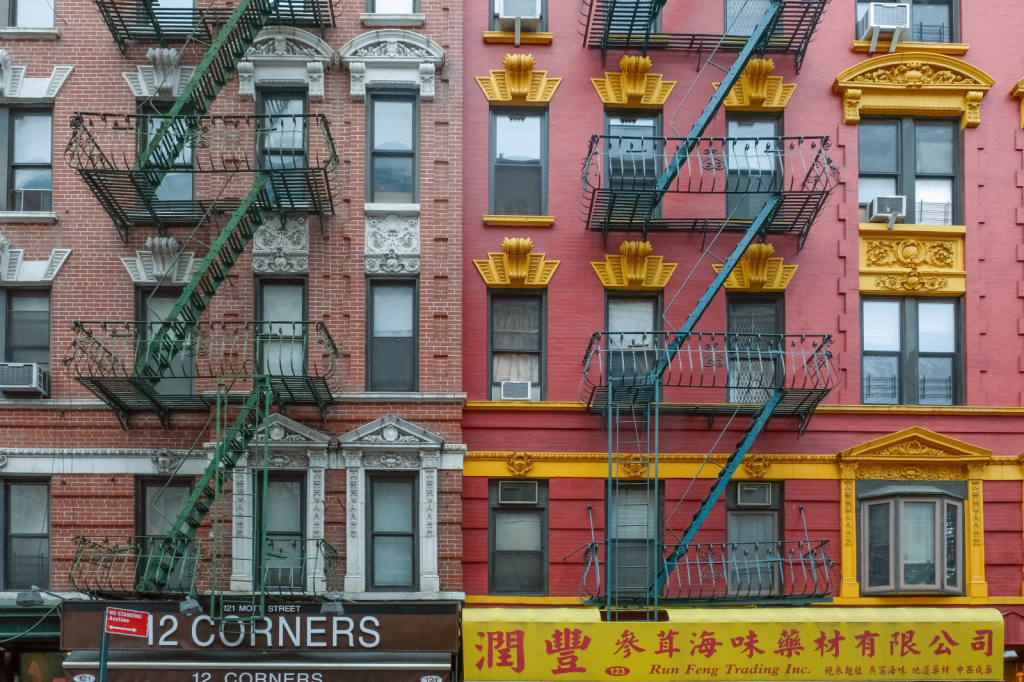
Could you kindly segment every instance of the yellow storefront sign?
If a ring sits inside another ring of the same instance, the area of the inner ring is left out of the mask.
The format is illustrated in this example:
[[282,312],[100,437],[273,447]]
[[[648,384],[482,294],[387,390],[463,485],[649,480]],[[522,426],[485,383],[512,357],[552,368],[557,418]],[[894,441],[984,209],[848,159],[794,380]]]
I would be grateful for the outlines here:
[[591,682],[602,681],[641,682],[660,680],[942,680],[1003,680],[1003,619],[996,609],[926,608],[821,608],[713,609],[669,609],[667,622],[602,622],[597,609],[468,609],[463,612],[465,679],[473,681],[552,681]]

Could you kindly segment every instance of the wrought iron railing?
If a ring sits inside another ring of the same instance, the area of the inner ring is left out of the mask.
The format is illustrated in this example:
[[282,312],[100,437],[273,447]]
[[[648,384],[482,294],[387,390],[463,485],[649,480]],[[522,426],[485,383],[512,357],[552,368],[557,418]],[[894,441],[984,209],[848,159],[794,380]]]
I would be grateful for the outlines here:
[[[828,555],[829,540],[805,540],[736,543],[704,543],[691,545],[686,548],[658,598],[669,603],[673,601],[827,601],[841,583],[840,567]],[[656,568],[634,570],[616,575],[602,557],[606,543],[593,543],[582,560],[583,574],[579,586],[579,596],[586,600],[606,598],[610,589],[617,604],[625,606],[631,600],[646,603],[651,581],[647,578]]]
[[[92,537],[79,536],[74,539],[76,550],[69,575],[69,583],[74,590],[96,597],[109,598],[129,598],[165,595],[203,595],[228,592],[249,593],[263,591],[269,595],[324,597],[339,591],[343,574],[338,551],[324,539],[290,538],[265,538],[266,547],[254,547],[244,556],[235,556],[232,550],[232,538],[201,538],[194,541],[184,557],[174,557],[164,546],[165,535],[164,536]],[[144,579],[149,567],[161,563],[170,567],[164,583],[159,585]],[[239,575],[246,576],[246,584],[240,584]]]

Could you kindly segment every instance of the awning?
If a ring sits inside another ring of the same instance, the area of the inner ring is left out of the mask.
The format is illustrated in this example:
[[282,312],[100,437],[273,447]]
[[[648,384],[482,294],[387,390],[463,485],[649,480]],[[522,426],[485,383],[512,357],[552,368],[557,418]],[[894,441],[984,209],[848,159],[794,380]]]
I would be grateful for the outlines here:
[[598,609],[464,609],[463,624],[466,680],[493,681],[571,680],[581,682],[677,680],[945,680],[1003,680],[1003,618],[997,609],[949,608],[794,608],[666,609],[666,622],[602,622]]
[[60,602],[56,600],[46,600],[42,606],[18,607],[14,600],[0,600],[0,640],[11,640],[4,648],[16,649],[23,644],[51,644],[58,649],[61,623],[61,618],[59,606]]
[[[449,654],[425,653],[306,653],[232,652],[218,651],[214,652],[192,652],[172,657],[158,653],[110,652],[108,663],[108,682],[237,682],[449,682],[453,657]],[[67,682],[94,682],[98,674],[98,651],[76,651],[63,662]]]

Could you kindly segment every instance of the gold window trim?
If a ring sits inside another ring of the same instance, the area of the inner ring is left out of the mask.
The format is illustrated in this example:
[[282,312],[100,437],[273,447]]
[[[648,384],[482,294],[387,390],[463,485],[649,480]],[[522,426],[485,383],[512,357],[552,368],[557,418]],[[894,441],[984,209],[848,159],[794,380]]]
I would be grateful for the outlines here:
[[547,78],[547,71],[534,71],[536,62],[531,54],[507,54],[503,62],[504,70],[491,70],[488,77],[476,77],[476,80],[490,103],[494,105],[548,105],[560,83],[562,78]]
[[907,116],[961,116],[961,127],[977,127],[980,123],[980,102],[994,83],[994,79],[983,71],[959,59],[948,55],[917,52],[906,52],[881,55],[868,59],[839,74],[833,85],[833,92],[843,96],[844,108],[844,124],[857,125],[864,114]]
[[1021,129],[1024,129],[1024,79],[1020,80],[1010,92],[1011,96],[1017,99],[1021,102]]
[[501,253],[488,253],[487,260],[473,260],[475,265],[489,288],[546,288],[561,261],[546,261],[544,253],[532,254],[533,245],[532,240],[527,238],[505,238],[501,245],[502,249]]
[[965,226],[895,225],[891,231],[883,223],[861,223],[859,245],[859,276],[861,293],[898,295],[937,296],[957,296],[966,292],[966,275],[964,261]]
[[649,57],[625,55],[620,61],[620,73],[605,72],[605,78],[595,78],[591,80],[605,107],[642,108],[662,108],[676,85],[678,81],[664,81],[662,74],[649,73],[652,63]]
[[620,246],[620,255],[605,255],[605,262],[592,262],[591,264],[605,288],[623,290],[663,290],[677,267],[677,263],[663,263],[663,256],[650,256],[653,247],[649,242],[625,241]]
[[[783,257],[773,258],[774,248],[770,243],[750,245],[726,280],[724,286],[727,291],[762,292],[773,293],[785,291],[797,269],[798,265],[785,265]],[[720,272],[723,264],[712,264],[716,273]]]
[[[798,86],[794,83],[784,84],[782,76],[770,76],[776,65],[772,59],[754,59],[750,60],[741,76],[724,101],[726,110],[772,112],[783,111]],[[718,90],[720,83],[712,83],[713,87]]]

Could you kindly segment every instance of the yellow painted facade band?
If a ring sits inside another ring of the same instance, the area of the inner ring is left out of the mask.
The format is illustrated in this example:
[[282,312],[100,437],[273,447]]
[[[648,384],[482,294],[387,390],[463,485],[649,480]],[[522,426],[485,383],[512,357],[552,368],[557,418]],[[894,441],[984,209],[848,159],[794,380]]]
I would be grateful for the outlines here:
[[574,682],[680,680],[918,680],[932,678],[946,680],[1003,680],[1003,619],[996,609],[959,609],[953,619],[949,610],[921,608],[861,609],[824,607],[781,609],[668,609],[668,622],[601,622],[597,609],[465,609],[463,619],[466,680],[495,681],[570,680]]

